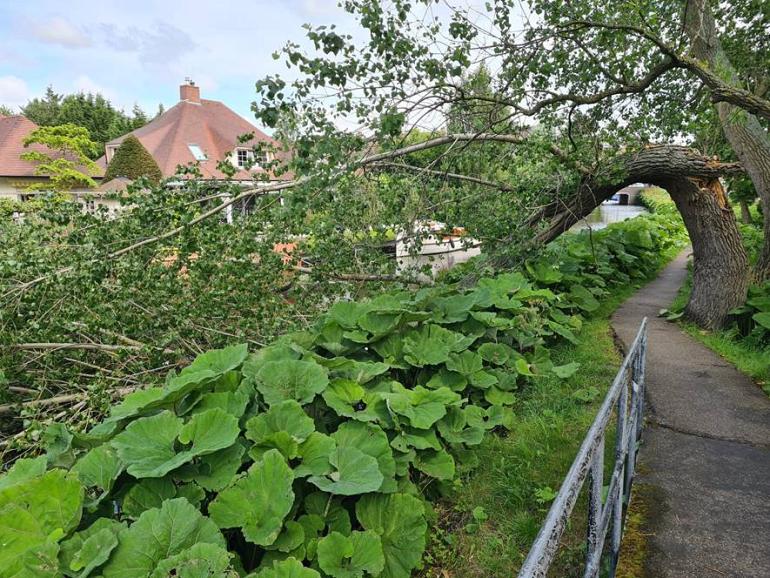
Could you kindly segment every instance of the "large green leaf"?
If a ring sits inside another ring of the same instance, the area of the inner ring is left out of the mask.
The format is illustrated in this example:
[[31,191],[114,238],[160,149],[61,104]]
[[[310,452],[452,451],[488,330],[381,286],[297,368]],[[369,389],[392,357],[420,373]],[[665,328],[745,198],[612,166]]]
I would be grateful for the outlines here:
[[183,552],[196,544],[205,543],[225,548],[225,540],[213,521],[205,517],[183,497],[164,501],[161,508],[154,508],[143,513],[137,521],[119,534],[119,543],[102,572],[104,578],[145,578],[151,575],[165,560]]
[[238,578],[238,574],[230,565],[231,554],[221,546],[209,543],[197,543],[187,549],[160,562],[149,578]]
[[353,532],[348,536],[336,532],[332,532],[318,542],[318,563],[322,570],[327,574],[335,578],[361,578],[366,574],[373,576],[379,575],[383,570],[385,561],[381,541],[377,533],[369,530],[364,532]]
[[255,442],[255,451],[250,454],[257,460],[263,453],[272,448],[279,449],[286,459],[292,459],[298,456],[299,444],[305,441],[315,429],[314,421],[305,412],[300,404],[293,400],[287,400],[271,406],[268,411],[252,417],[246,424],[246,437]]
[[99,489],[100,493],[96,498],[95,503],[110,492],[115,481],[124,469],[124,464],[120,461],[114,448],[106,443],[89,451],[75,463],[71,470],[78,475],[80,480],[86,487]]
[[221,349],[211,350],[200,355],[188,366],[181,371],[182,375],[189,373],[195,373],[203,371],[210,371],[216,374],[220,375],[232,370],[238,369],[246,359],[248,355],[248,348],[246,344],[238,344]]
[[753,315],[752,318],[756,323],[766,329],[770,330],[770,312],[760,312]]
[[333,438],[325,434],[314,432],[299,446],[298,453],[301,458],[301,463],[296,466],[294,470],[295,477],[302,477],[310,475],[318,476],[322,476],[330,473],[332,468],[330,459],[336,448],[336,444]]
[[442,480],[450,480],[454,477],[455,471],[455,465],[453,457],[445,451],[426,450],[417,453],[417,457],[414,463],[416,468],[430,476]]
[[329,458],[329,462],[334,467],[333,471],[326,476],[310,476],[309,481],[323,491],[339,495],[356,495],[376,491],[381,487],[384,479],[379,467],[377,460],[373,457],[353,447],[346,446],[342,447],[337,446]]
[[219,491],[230,484],[240,468],[242,464],[243,455],[245,452],[245,447],[240,443],[236,443],[227,448],[201,457],[198,466],[197,471],[192,479],[204,489],[212,491]]
[[245,475],[239,478],[229,487],[222,491],[218,495],[209,505],[209,512],[212,518],[220,528],[241,528],[244,536],[250,542],[264,546],[272,544],[280,533],[284,519],[292,507],[294,500],[292,485],[294,477],[292,472],[282,455],[276,450],[268,450],[260,461],[253,464]]
[[404,388],[391,394],[385,394],[388,400],[391,411],[408,418],[411,426],[421,429],[427,429],[431,427],[446,414],[447,406],[459,403],[461,396],[445,387],[434,389],[427,389],[421,386],[417,386],[412,391]]
[[160,508],[164,501],[176,497],[177,491],[174,483],[170,476],[160,478],[146,478],[139,481],[134,484],[128,489],[123,497],[122,504],[122,512],[127,518],[137,519],[146,511],[155,508]]
[[263,569],[257,573],[249,575],[247,578],[321,578],[320,574],[316,571],[310,568],[304,567],[301,562],[292,557],[285,560],[279,561],[274,561],[272,567]]
[[0,574],[10,576],[54,576],[58,575],[56,558],[59,547],[57,542],[78,525],[82,513],[83,489],[75,475],[58,469],[33,477],[36,472],[35,462],[27,461],[10,476],[16,483],[6,481],[6,485],[0,492]]
[[387,435],[379,425],[356,422],[344,422],[332,436],[336,443],[337,447],[353,447],[377,460],[378,467],[383,477],[383,482],[379,490],[383,492],[395,491],[395,464]]
[[[170,411],[164,411],[154,416],[139,419],[133,422],[112,440],[111,444],[117,451],[119,457],[127,466],[128,473],[137,478],[150,477],[161,477],[170,471],[192,460],[195,456],[208,454],[230,446],[234,443],[240,431],[237,418],[218,408],[195,414],[186,425]],[[177,438],[181,444],[192,444],[189,449],[177,452],[175,445]]]
[[420,329],[409,332],[404,338],[404,358],[412,365],[419,367],[430,365],[436,365],[446,362],[449,358],[450,353],[463,351],[468,348],[474,339],[446,329],[438,325],[423,325]]
[[257,388],[269,406],[274,406],[286,400],[294,400],[304,405],[311,402],[315,396],[323,391],[327,386],[329,381],[326,369],[315,362],[296,360],[286,360],[282,361],[273,361],[265,363],[257,374]]
[[43,475],[46,471],[47,467],[47,460],[45,456],[40,456],[36,458],[23,458],[16,461],[7,473],[0,477],[0,492],[6,488]]
[[95,569],[107,561],[111,553],[118,544],[118,534],[126,528],[126,524],[107,518],[99,518],[89,527],[75,534],[70,538],[62,542],[59,556],[62,572],[66,575],[81,578],[85,578]]
[[581,285],[574,285],[571,289],[569,296],[576,305],[581,309],[588,312],[595,311],[599,306],[599,302],[591,292]]
[[480,354],[469,350],[460,353],[450,354],[449,358],[446,363],[446,367],[448,370],[457,372],[467,377],[482,370],[483,366],[483,360]]
[[425,549],[427,525],[423,503],[413,496],[406,494],[369,494],[362,497],[356,504],[356,516],[364,529],[374,531],[380,536],[385,562],[381,578],[409,578],[413,569],[417,566]]

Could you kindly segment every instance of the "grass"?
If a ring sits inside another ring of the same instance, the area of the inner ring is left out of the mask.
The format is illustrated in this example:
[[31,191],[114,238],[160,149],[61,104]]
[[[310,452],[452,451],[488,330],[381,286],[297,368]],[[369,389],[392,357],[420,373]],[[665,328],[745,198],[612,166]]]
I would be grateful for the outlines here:
[[[554,363],[580,362],[580,370],[570,379],[545,378],[531,385],[523,392],[516,408],[517,420],[513,429],[504,436],[489,436],[476,452],[482,466],[463,479],[451,498],[438,504],[422,576],[448,578],[512,577],[516,575],[574,458],[617,371],[621,360],[610,324],[610,316],[623,301],[636,291],[637,287],[629,286],[613,294],[583,327],[579,344],[562,344],[551,350]],[[562,578],[581,575],[580,566],[583,560],[586,520],[586,499],[579,500],[563,539],[557,562],[550,575]],[[612,464],[613,439],[607,438],[605,463],[609,469]],[[673,249],[662,257],[662,266],[673,258],[680,249]],[[593,393],[590,401],[580,401],[584,393]]]
[[[767,348],[763,348],[741,339],[736,328],[732,328],[716,331],[707,331],[691,323],[684,321],[679,324],[686,333],[734,365],[737,369],[751,378],[770,396],[770,353]],[[680,290],[670,309],[674,311],[682,310],[688,301],[691,289],[692,275],[690,270],[687,280]]]

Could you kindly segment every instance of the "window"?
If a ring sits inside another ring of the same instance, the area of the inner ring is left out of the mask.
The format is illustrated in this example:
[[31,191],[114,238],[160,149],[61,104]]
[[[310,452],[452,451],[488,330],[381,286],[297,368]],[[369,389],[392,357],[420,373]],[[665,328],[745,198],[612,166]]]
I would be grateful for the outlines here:
[[194,157],[198,161],[204,161],[208,159],[204,151],[196,144],[188,144],[188,148]]
[[267,164],[268,160],[268,156],[266,152],[262,151],[255,153],[255,151],[251,149],[244,149],[236,149],[236,162],[238,167],[247,169],[252,167],[259,168]]
[[237,166],[241,168],[248,168],[254,164],[254,155],[253,151],[246,149],[239,149],[236,151],[237,155]]

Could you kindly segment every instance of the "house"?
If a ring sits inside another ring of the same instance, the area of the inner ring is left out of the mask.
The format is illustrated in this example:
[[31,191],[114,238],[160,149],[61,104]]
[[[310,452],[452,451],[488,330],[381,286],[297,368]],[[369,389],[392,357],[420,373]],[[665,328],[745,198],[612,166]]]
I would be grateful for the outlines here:
[[[11,116],[0,116],[0,199],[7,199],[15,201],[21,201],[29,199],[37,193],[29,188],[32,185],[46,182],[48,177],[35,174],[36,164],[21,159],[21,155],[26,152],[35,151],[54,156],[53,152],[43,145],[33,144],[28,147],[24,147],[24,141],[27,136],[39,127],[38,125],[20,114]],[[77,201],[94,191],[85,189],[70,191]],[[99,168],[99,172],[91,177],[98,182],[103,175],[103,169]]]
[[[190,80],[180,86],[180,101],[148,124],[131,132],[143,145],[159,165],[164,178],[175,177],[179,166],[196,164],[203,179],[219,181],[229,178],[218,167],[219,162],[227,160],[237,170],[232,180],[251,185],[257,180],[291,180],[291,175],[274,176],[264,165],[273,160],[270,152],[266,152],[262,158],[255,158],[254,146],[260,143],[275,145],[275,141],[219,101],[200,99],[200,88]],[[98,160],[106,168],[127,134],[106,143],[105,156]],[[240,142],[243,135],[251,135],[250,139]]]

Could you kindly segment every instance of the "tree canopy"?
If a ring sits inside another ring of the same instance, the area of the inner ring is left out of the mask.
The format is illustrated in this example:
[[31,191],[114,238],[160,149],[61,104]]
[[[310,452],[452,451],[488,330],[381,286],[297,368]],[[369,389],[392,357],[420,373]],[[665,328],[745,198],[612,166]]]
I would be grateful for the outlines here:
[[97,149],[97,145],[92,141],[86,128],[70,124],[49,127],[40,127],[28,135],[24,141],[25,148],[35,143],[48,148],[50,152],[35,150],[23,153],[21,158],[37,164],[35,171],[37,175],[49,177],[47,181],[34,184],[33,188],[41,190],[61,192],[79,188],[93,188],[97,185],[92,178],[98,171],[98,167],[91,159]]
[[96,158],[104,152],[104,143],[142,126],[151,119],[138,105],[134,106],[130,115],[114,107],[110,101],[100,94],[87,93],[81,92],[67,95],[57,94],[50,85],[43,96],[31,100],[21,109],[24,115],[40,126],[54,126],[64,124],[73,124],[88,129],[91,137],[99,146],[91,158]]

